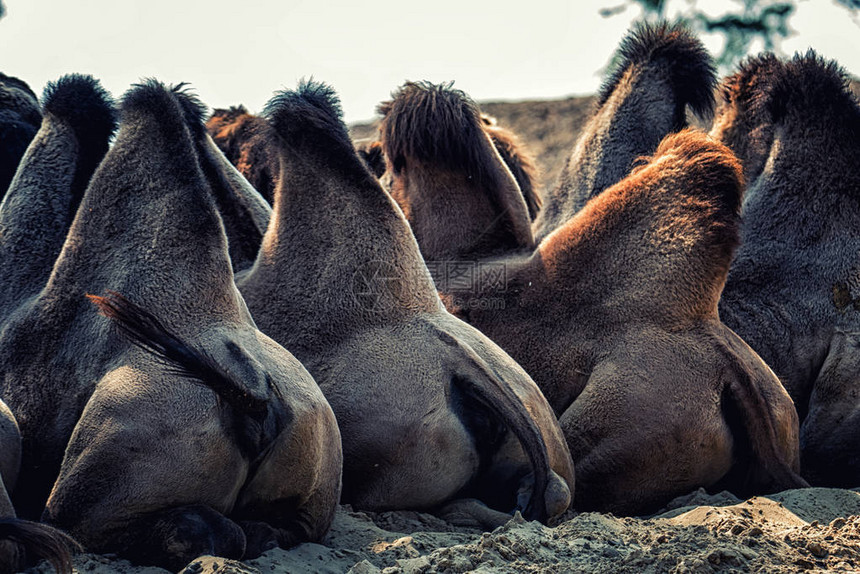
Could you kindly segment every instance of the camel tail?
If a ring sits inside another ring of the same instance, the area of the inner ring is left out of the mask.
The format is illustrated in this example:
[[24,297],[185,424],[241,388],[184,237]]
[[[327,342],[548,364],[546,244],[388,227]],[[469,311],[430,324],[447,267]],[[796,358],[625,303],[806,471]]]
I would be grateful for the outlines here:
[[[497,376],[487,364],[469,347],[461,343],[448,333],[442,332],[441,337],[446,344],[460,348],[464,358],[458,366],[459,372],[454,381],[461,391],[483,405],[496,415],[502,423],[514,433],[528,458],[534,475],[534,491],[526,508],[522,509],[525,517],[530,520],[537,520],[545,523],[551,518],[567,508],[572,498],[571,485],[564,485],[560,485],[552,468],[547,442],[539,426],[527,407],[508,384]],[[559,486],[561,486],[563,507],[560,512],[557,504],[550,505]]]
[[705,118],[712,116],[714,105],[714,90],[717,84],[716,70],[712,59],[700,40],[682,24],[669,24],[664,22],[659,24],[641,24],[634,27],[622,41],[614,58],[614,64],[598,94],[598,104],[603,105],[608,99],[630,69],[644,69],[651,66],[665,66],[668,72],[671,85],[679,104],[688,106],[698,117]]
[[[781,445],[781,437],[797,435],[791,432],[779,434],[780,423],[798,428],[797,416],[792,403],[791,410],[792,420],[780,421],[775,415],[762,389],[743,364],[739,363],[735,349],[738,344],[748,347],[735,333],[730,332],[727,356],[737,366],[732,370],[738,375],[729,377],[727,388],[729,399],[739,416],[748,441],[753,460],[753,480],[758,483],[750,485],[755,489],[776,492],[793,488],[802,488],[810,486],[799,474],[799,453],[796,445],[792,450],[791,445]],[[778,384],[774,375],[774,383]]]
[[153,355],[169,366],[174,373],[187,378],[212,390],[238,412],[253,417],[266,416],[268,404],[266,397],[257,395],[223,370],[217,363],[202,351],[194,348],[172,333],[152,314],[115,292],[109,292],[104,296],[87,295],[103,315],[112,320],[132,343]]
[[0,541],[12,541],[18,546],[19,556],[29,564],[36,564],[44,560],[48,561],[58,574],[73,574],[72,555],[83,550],[80,544],[68,535],[57,529],[44,524],[13,518],[0,518]]

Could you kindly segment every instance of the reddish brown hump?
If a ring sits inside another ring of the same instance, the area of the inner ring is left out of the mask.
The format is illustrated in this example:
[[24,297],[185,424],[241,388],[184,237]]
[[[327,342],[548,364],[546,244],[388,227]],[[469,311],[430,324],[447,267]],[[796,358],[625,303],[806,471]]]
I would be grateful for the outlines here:
[[[702,231],[701,244],[713,259],[710,263],[725,266],[726,272],[740,241],[740,211],[744,186],[743,169],[741,163],[728,147],[718,142],[699,130],[690,128],[666,137],[658,147],[649,166],[653,166],[662,184],[672,188],[678,193],[679,208],[689,206],[688,213],[679,212],[678,217],[702,218]],[[687,197],[695,201],[687,204]]]
[[[623,180],[595,197],[576,216],[541,243],[540,254],[550,273],[582,299],[584,290],[596,297],[610,297],[623,313],[665,318],[669,321],[684,321],[716,313],[716,306],[735,250],[739,242],[740,208],[743,178],[740,163],[730,150],[698,130],[688,129],[665,137],[655,154]],[[618,286],[606,291],[606,284]]]
[[[494,122],[488,125],[486,130],[501,157],[510,170],[520,188],[528,209],[529,216],[533,221],[539,212],[542,204],[542,200],[536,189],[536,183],[538,179],[538,168],[533,157],[513,132],[498,126]],[[488,116],[484,115],[485,123]]]

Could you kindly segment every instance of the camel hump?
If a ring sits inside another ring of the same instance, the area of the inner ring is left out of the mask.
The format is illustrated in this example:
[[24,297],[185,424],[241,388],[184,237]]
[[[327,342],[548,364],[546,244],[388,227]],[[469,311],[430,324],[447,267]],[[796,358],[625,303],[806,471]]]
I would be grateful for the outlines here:
[[530,219],[534,220],[537,216],[542,205],[542,200],[537,190],[538,169],[534,159],[522,144],[514,133],[496,124],[495,118],[482,114],[482,119],[486,125],[485,129],[497,151],[511,172],[521,191],[527,207]]
[[[729,148],[695,128],[689,128],[677,133],[669,135],[662,140],[653,157],[657,168],[667,177],[676,179],[677,183],[674,187],[680,193],[708,199],[712,207],[716,208],[717,220],[737,222],[742,200],[744,185],[742,165]],[[677,166],[676,170],[671,169],[662,162]]]
[[805,54],[797,54],[791,59],[776,69],[769,103],[773,121],[777,123],[790,114],[794,120],[810,123],[819,123],[821,112],[847,113],[852,118],[855,129],[860,123],[860,108],[856,97],[851,90],[847,73],[835,61],[825,59],[810,48]]
[[492,163],[493,158],[487,156],[483,142],[485,138],[484,124],[479,107],[466,93],[453,87],[453,82],[438,84],[425,82],[407,82],[392,95],[392,100],[380,104],[377,111],[384,116],[380,129],[384,149],[396,176],[402,169],[407,159],[428,163],[453,171],[467,173],[477,185],[495,185],[499,172]]
[[614,64],[598,94],[598,107],[606,102],[629,69],[636,67],[664,66],[670,75],[670,84],[679,104],[688,106],[699,118],[712,115],[714,104],[714,90],[717,84],[716,70],[709,54],[699,39],[683,25],[663,22],[658,24],[640,24],[633,28],[622,41],[614,57]]
[[[73,570],[72,559],[72,553],[82,551],[81,546],[72,538],[61,531],[47,525],[11,517],[0,518],[0,541],[10,541],[16,543],[19,549],[19,556],[25,556],[28,563],[33,565],[45,560],[49,562],[58,574],[72,574]],[[15,571],[24,566],[19,564]]]
[[89,299],[96,305],[101,313],[111,320],[132,343],[150,353],[169,367],[172,373],[189,379],[210,389],[218,395],[238,413],[259,420],[264,419],[268,411],[268,401],[266,396],[250,388],[225,371],[216,361],[205,352],[192,346],[166,328],[157,317],[115,292],[108,292],[106,296],[87,295]]
[[343,115],[340,101],[334,89],[325,83],[302,79],[296,90],[284,90],[276,94],[265,106],[263,114],[281,137],[282,142],[289,145],[338,143],[340,148],[336,151],[340,160],[344,159],[340,155],[344,148],[348,148],[351,154],[355,155],[351,140],[342,119]]
[[45,113],[64,120],[69,123],[82,147],[86,149],[88,143],[106,150],[109,139],[117,129],[118,115],[114,99],[101,85],[99,81],[90,75],[69,74],[47,84],[42,97],[42,107]]
[[133,86],[123,95],[121,103],[121,120],[125,123],[131,123],[141,118],[154,118],[158,125],[158,132],[153,132],[166,140],[187,142],[186,131],[189,125],[197,122],[196,114],[205,115],[205,106],[189,93],[184,83],[176,85],[166,85],[156,79],[148,78]]
[[779,60],[771,51],[748,57],[741,62],[736,72],[726,77],[721,83],[718,90],[722,99],[729,103],[740,106],[746,110],[755,110],[766,104],[765,99],[761,97],[762,90],[766,91],[773,83],[775,73],[781,65]]

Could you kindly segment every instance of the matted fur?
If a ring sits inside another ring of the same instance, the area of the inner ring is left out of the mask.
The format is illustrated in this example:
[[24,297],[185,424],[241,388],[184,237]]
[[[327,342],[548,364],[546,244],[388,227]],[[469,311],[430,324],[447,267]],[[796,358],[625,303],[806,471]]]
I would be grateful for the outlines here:
[[64,119],[71,124],[79,141],[86,142],[93,140],[100,142],[107,142],[117,128],[118,115],[113,97],[103,88],[98,80],[91,76],[79,74],[69,74],[47,84],[42,94],[42,104],[43,112],[53,114]]
[[646,23],[637,25],[623,40],[614,57],[615,63],[598,93],[597,105],[602,106],[608,99],[629,68],[636,66],[644,66],[666,62],[670,63],[671,81],[675,93],[678,97],[680,106],[688,105],[694,113],[701,117],[707,117],[712,113],[714,104],[714,89],[717,83],[716,71],[710,56],[700,41],[683,24],[671,24],[665,22],[654,25]]

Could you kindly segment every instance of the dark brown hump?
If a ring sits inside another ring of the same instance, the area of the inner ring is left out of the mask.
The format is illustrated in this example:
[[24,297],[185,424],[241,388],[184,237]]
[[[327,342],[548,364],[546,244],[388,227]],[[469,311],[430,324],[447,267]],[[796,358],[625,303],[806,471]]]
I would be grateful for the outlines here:
[[774,123],[780,123],[789,117],[793,123],[804,125],[821,125],[822,120],[836,117],[839,121],[831,127],[844,129],[854,136],[855,142],[860,129],[860,108],[856,97],[850,88],[849,78],[843,69],[834,61],[825,59],[811,49],[804,54],[797,54],[774,72],[772,96],[767,100]]
[[[622,181],[600,194],[573,218],[547,238],[539,248],[540,257],[551,278],[559,287],[559,296],[576,297],[578,301],[606,304],[629,316],[646,317],[676,325],[705,316],[716,316],[716,307],[739,237],[740,209],[743,181],[740,163],[730,150],[697,130],[688,129],[664,138],[653,157]],[[623,289],[609,289],[608,285],[623,285]],[[613,297],[623,297],[624,301],[611,301]]]
[[41,112],[37,98],[28,85],[20,79],[0,73],[0,198],[4,194],[12,180],[17,167],[29,144],[38,130],[41,122]]
[[[381,104],[378,111],[384,115],[380,125],[380,133],[384,151],[393,176],[397,176],[409,165],[460,174],[468,185],[482,190],[498,215],[494,222],[501,222],[516,246],[531,248],[534,242],[526,200],[511,171],[491,141],[477,104],[463,92],[452,87],[453,83],[437,84],[426,82],[406,82],[393,96],[392,100]],[[442,221],[439,225],[449,225],[454,223]]]
[[120,129],[115,142],[91,181],[48,284],[49,292],[60,297],[81,298],[85,292],[100,292],[106,289],[121,289],[128,296],[147,300],[155,312],[180,307],[188,311],[183,318],[191,328],[195,319],[215,315],[235,317],[239,311],[228,258],[223,228],[199,165],[189,126],[189,117],[196,117],[196,124],[202,124],[205,107],[180,86],[171,89],[152,79],[128,90],[122,101]]
[[256,263],[242,285],[243,292],[258,289],[257,300],[266,300],[269,307],[290,309],[290,318],[300,323],[289,327],[302,333],[302,322],[307,322],[308,338],[318,328],[335,337],[372,324],[380,324],[438,307],[440,303],[415,241],[402,214],[357,154],[342,120],[339,101],[330,86],[312,81],[303,81],[296,90],[280,92],[266,105],[265,113],[276,133],[282,168],[279,185],[276,190],[274,212]]
[[112,98],[93,77],[79,75],[68,75],[48,84],[43,95],[44,115],[41,128],[19,167],[18,174],[0,207],[0,227],[3,231],[0,241],[0,262],[5,270],[5,279],[0,290],[0,314],[10,311],[20,302],[43,288],[60,251],[70,225],[90,178],[107,151],[109,142],[116,128],[117,114]]
[[595,113],[583,130],[556,187],[545,196],[543,210],[535,224],[536,238],[540,240],[560,226],[600,192],[624,178],[630,171],[638,157],[652,154],[661,140],[668,134],[687,127],[686,112],[687,107],[699,116],[706,117],[712,113],[716,78],[713,62],[701,42],[682,25],[658,24],[641,24],[634,27],[622,41],[613,59],[613,64],[598,95]]

